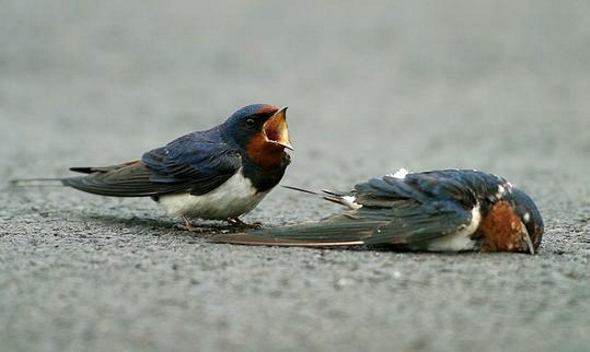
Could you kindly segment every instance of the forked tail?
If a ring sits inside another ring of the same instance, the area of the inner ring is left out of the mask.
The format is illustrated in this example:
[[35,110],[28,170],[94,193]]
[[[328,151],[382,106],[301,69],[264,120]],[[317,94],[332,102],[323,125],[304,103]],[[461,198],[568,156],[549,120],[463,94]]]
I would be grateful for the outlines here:
[[319,192],[317,192],[297,187],[289,186],[282,185],[282,187],[293,190],[312,195],[317,196],[321,198],[344,206],[353,210],[355,210],[361,207],[356,201],[356,197],[352,195],[347,195],[343,193],[336,192],[324,189]]
[[32,178],[30,179],[18,179],[10,180],[9,183],[10,187],[60,187],[65,186],[63,179],[59,178]]

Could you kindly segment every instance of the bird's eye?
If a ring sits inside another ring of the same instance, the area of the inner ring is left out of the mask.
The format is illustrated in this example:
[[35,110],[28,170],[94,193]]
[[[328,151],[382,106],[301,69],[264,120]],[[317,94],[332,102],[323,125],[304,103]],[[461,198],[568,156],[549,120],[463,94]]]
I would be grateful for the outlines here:
[[252,127],[256,124],[255,123],[254,119],[250,118],[249,117],[246,121],[246,126],[248,127]]

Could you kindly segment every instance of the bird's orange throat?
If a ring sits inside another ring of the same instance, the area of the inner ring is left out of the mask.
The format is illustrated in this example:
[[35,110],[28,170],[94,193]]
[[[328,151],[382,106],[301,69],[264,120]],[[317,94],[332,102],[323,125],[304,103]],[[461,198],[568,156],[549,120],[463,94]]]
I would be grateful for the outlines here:
[[253,162],[261,168],[268,170],[278,168],[283,166],[287,157],[287,153],[284,151],[285,147],[269,140],[264,133],[259,133],[249,142],[246,148],[248,155]]
[[483,238],[482,250],[487,251],[507,251],[514,252],[529,251],[523,245],[520,235],[522,223],[520,219],[508,202],[504,201],[500,201],[493,205],[486,216],[482,220],[479,231]]
[[288,158],[285,148],[292,150],[285,113],[287,108],[286,107],[275,112],[264,124],[261,131],[252,138],[246,147],[248,155],[253,162],[257,164],[260,168],[268,170],[278,168],[284,166],[285,162]]

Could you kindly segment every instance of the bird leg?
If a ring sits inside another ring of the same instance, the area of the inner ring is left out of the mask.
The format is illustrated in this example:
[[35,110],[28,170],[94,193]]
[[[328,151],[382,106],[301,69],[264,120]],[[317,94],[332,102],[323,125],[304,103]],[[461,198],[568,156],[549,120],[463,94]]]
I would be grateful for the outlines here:
[[230,225],[243,228],[253,229],[257,229],[261,227],[263,225],[259,222],[258,222],[250,224],[244,222],[240,219],[236,217],[232,218],[228,218],[227,220]]
[[183,215],[182,218],[184,220],[184,224],[176,224],[177,228],[191,232],[198,232],[196,228],[192,225],[190,221],[187,217]]

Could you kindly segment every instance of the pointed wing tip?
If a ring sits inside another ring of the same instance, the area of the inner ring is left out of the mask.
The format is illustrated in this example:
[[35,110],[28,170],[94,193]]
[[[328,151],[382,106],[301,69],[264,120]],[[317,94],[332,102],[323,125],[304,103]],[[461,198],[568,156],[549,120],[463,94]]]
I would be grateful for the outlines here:
[[92,173],[92,167],[71,167],[70,166],[69,171],[86,174]]
[[337,247],[350,246],[363,245],[364,241],[333,241],[319,240],[315,241],[311,240],[305,240],[285,239],[279,238],[258,236],[246,233],[234,233],[232,234],[227,234],[217,235],[211,238],[210,241],[217,243],[258,246],[273,246],[296,247],[314,247],[318,248],[325,247]]
[[273,246],[285,245],[293,245],[299,241],[293,240],[283,240],[271,237],[266,237],[258,236],[247,233],[233,233],[231,234],[224,234],[215,236],[210,239],[212,242],[221,243],[243,245]]
[[229,234],[224,234],[216,235],[208,239],[212,242],[219,243],[238,243],[235,241],[241,241],[241,240],[249,238],[249,235],[245,233],[233,233]]

